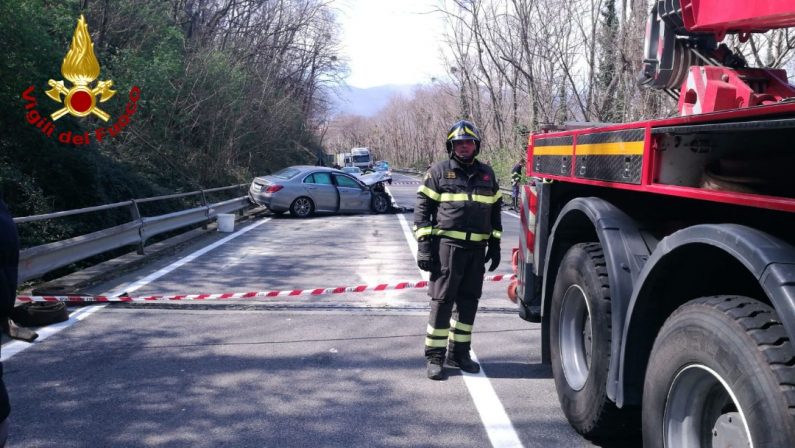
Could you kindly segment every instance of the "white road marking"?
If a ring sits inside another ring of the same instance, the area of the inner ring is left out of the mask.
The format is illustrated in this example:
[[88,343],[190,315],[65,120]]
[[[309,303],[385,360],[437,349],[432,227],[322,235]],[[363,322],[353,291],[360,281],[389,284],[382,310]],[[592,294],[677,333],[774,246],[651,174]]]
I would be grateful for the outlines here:
[[[355,272],[364,284],[371,285],[390,283],[397,283],[401,279],[393,277],[385,277],[380,271],[382,266],[366,257],[355,257],[352,261],[354,264]],[[391,307],[397,307],[411,305],[411,302],[402,298],[407,294],[411,294],[413,291],[409,289],[397,290],[385,291],[379,294],[373,299],[373,295],[368,295],[367,300],[374,300],[367,303],[384,303]],[[365,247],[379,244],[381,235],[362,235],[363,241]],[[394,197],[384,184],[386,193],[391,197],[391,203],[393,207],[397,207]],[[378,215],[373,219],[389,219],[387,215]]]
[[[511,448],[523,446],[506,412],[483,369],[477,374],[470,374],[462,371],[464,381],[475,405],[493,448]],[[409,246],[416,260],[417,244],[407,222],[403,215],[397,214],[398,218]],[[420,271],[424,279],[428,280],[429,272]],[[472,359],[478,362],[474,351],[470,351]]]
[[[398,219],[400,222],[405,238],[416,261],[417,253],[418,246],[411,228],[405,218],[402,214],[397,214]],[[429,273],[425,271],[420,270],[420,274],[425,281],[429,280]],[[391,192],[387,189],[387,191],[391,197]]]
[[110,293],[105,295],[116,296],[125,292],[130,293],[135,291],[153,281],[192,261],[210,251],[238,237],[271,220],[271,218],[266,218],[241,229],[240,231],[233,233],[226,237],[187,256],[139,280],[127,285],[118,287]]
[[[418,246],[410,227],[404,216],[402,214],[398,214],[397,216],[401,224],[402,229],[407,242],[409,246],[413,256],[416,262],[417,252]],[[427,281],[430,275],[429,272],[420,270],[420,273],[423,279]]]
[[[69,320],[37,329],[38,337],[35,342],[35,344],[55,334],[94,313],[107,305],[101,305],[99,306],[91,306],[79,309],[71,313]],[[15,340],[2,346],[2,355],[0,358],[0,362],[4,362],[24,350],[33,345],[33,343]]]
[[[476,374],[461,372],[465,383],[483,423],[492,446],[496,448],[506,448],[523,447],[512,423],[491,384],[483,368]],[[478,361],[474,351],[471,351],[471,356],[474,361]]]
[[[125,292],[130,293],[161,277],[183,265],[243,234],[269,221],[272,218],[266,218],[241,229],[220,240],[193,253],[147,276],[132,283],[118,287],[100,295],[107,296],[117,296]],[[66,321],[36,330],[39,335],[34,343],[41,341],[65,329],[108,305],[104,304],[82,308],[72,312],[70,318]],[[6,361],[34,344],[22,341],[13,341],[2,346],[0,362]]]
[[503,211],[503,213],[518,219],[521,217],[519,215],[511,212],[505,211]]

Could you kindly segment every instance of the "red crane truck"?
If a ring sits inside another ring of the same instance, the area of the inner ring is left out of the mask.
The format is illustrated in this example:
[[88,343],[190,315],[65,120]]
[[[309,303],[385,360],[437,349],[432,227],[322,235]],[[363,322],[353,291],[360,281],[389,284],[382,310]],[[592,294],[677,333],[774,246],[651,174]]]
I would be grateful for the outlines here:
[[680,117],[584,128],[543,130],[530,136],[527,151],[527,174],[544,181],[522,187],[520,248],[514,250],[515,294],[522,319],[541,323],[542,361],[550,366],[562,408],[570,424],[587,438],[597,439],[640,430],[645,447],[754,446],[795,447],[795,159],[795,92],[782,69],[749,68],[743,58],[720,43],[727,33],[738,33],[741,41],[754,33],[795,25],[795,2],[780,0],[662,0],[655,3],[648,22],[641,84],[678,97]]

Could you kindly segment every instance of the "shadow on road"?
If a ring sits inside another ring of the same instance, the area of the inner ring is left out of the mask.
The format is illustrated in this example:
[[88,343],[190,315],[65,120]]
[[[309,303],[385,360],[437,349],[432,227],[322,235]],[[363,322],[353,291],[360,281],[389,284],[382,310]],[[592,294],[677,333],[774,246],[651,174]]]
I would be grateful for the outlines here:
[[484,363],[483,368],[489,378],[502,379],[547,379],[552,378],[552,374],[550,366],[541,364],[534,364],[511,362],[499,362],[495,363]]

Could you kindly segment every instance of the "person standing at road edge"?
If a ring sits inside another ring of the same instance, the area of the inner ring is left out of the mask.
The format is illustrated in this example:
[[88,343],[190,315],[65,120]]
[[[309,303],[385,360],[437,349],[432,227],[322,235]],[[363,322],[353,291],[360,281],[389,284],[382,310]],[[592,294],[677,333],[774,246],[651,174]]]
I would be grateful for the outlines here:
[[491,167],[478,161],[481,139],[478,129],[469,121],[461,120],[454,124],[447,133],[446,146],[449,159],[433,164],[426,173],[418,192],[414,220],[414,230],[418,243],[418,268],[431,272],[428,293],[432,300],[425,342],[425,353],[428,378],[436,380],[445,379],[443,364],[446,359],[448,365],[470,373],[480,372],[480,365],[470,358],[471,336],[485,273],[485,263],[491,262],[489,270],[494,271],[500,263],[501,213],[501,196],[497,180]]
[[522,169],[525,163],[524,158],[521,158],[511,169],[512,200],[512,209],[518,212],[519,190],[522,179]]
[[[2,191],[0,191],[0,319],[7,322],[16,299],[16,292],[18,276],[19,248],[19,241],[16,226],[6,205],[2,198]],[[5,446],[8,433],[10,408],[9,397],[3,379],[3,366],[0,362],[0,448]]]

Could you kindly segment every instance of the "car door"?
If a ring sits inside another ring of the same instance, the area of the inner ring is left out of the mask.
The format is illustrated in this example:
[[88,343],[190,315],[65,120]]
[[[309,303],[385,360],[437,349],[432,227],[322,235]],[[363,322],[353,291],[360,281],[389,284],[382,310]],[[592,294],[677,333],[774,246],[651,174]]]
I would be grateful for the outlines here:
[[333,177],[339,193],[339,212],[358,212],[370,210],[370,191],[352,177],[334,172]]
[[316,211],[337,211],[338,207],[338,193],[337,189],[333,183],[331,176],[329,172],[315,172],[304,178],[303,182],[305,190],[314,203]]

